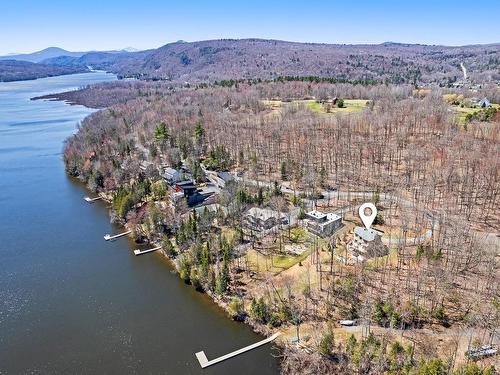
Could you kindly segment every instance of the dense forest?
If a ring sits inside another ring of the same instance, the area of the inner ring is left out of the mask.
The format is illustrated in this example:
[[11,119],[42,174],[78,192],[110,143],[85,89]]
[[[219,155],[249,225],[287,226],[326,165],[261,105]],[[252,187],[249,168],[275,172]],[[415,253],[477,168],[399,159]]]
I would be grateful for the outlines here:
[[41,64],[24,61],[10,60],[0,60],[0,82],[6,82],[22,80],[30,80],[34,79],[54,76],[88,72],[90,70],[85,66],[58,66],[46,64]]
[[[174,86],[159,82],[130,82],[99,85],[65,95],[63,99],[103,108],[84,120],[77,133],[65,143],[64,156],[67,172],[85,182],[92,191],[104,194],[112,203],[114,219],[130,227],[138,239],[160,243],[166,255],[173,259],[183,280],[208,293],[236,319],[245,320],[261,332],[278,329],[307,332],[310,342],[305,351],[286,344],[283,354],[283,373],[390,374],[494,374],[491,361],[465,364],[464,342],[494,343],[500,317],[497,231],[500,227],[498,211],[500,182],[499,114],[494,106],[485,117],[473,116],[462,124],[445,98],[451,92],[436,89],[423,92],[407,85],[331,83],[316,79],[220,82],[212,84]],[[395,243],[389,256],[350,266],[334,260],[345,248],[347,232],[326,239],[312,240],[310,254],[289,270],[276,272],[274,263],[286,244],[300,244],[301,228],[280,229],[253,243],[244,236],[241,218],[249,207],[269,207],[281,212],[303,211],[312,205],[329,209],[362,202],[365,195],[378,206],[388,231],[396,228],[406,239]],[[161,175],[165,166],[186,167],[196,182],[206,182],[205,169],[237,171],[255,184],[251,186],[238,180],[226,187],[215,199],[225,212],[192,211],[184,202],[174,202]],[[340,318],[360,319],[362,332],[345,336],[334,323]],[[351,100],[365,100],[367,105],[357,112],[334,112]],[[424,241],[406,241],[407,237],[429,230],[433,235]],[[320,196],[332,185],[339,191],[337,197],[327,201]],[[483,88],[495,100],[499,100],[496,87]],[[249,255],[255,253],[267,262],[263,267]],[[292,193],[280,191],[286,185]]]
[[272,79],[283,76],[308,76],[333,77],[339,81],[351,81],[418,84],[423,83],[431,83],[447,86],[461,79],[463,75],[460,64],[464,64],[468,71],[469,78],[476,82],[493,82],[499,79],[498,67],[500,55],[498,45],[482,45],[455,47],[392,43],[385,43],[378,45],[346,45],[303,43],[258,39],[248,39],[234,40],[227,39],[193,42],[180,42],[168,44],[157,49],[132,53],[114,53],[92,52],[79,57],[71,57],[65,56],[44,60],[43,63],[64,66],[90,66],[115,73],[122,77],[133,77],[151,80],[167,80],[177,82],[200,82],[233,79]]

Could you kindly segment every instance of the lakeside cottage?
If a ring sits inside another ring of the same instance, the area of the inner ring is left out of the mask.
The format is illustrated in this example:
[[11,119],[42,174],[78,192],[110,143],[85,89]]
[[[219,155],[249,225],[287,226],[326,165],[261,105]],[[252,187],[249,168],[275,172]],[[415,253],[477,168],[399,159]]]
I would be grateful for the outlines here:
[[327,214],[314,210],[306,213],[306,228],[311,232],[321,237],[327,237],[331,235],[338,229],[342,226],[342,218],[334,213],[327,213]]
[[228,172],[224,171],[220,172],[206,171],[207,173],[207,178],[215,185],[219,188],[221,189],[225,187],[227,183],[228,183],[234,180],[234,177]]
[[351,251],[356,258],[361,261],[367,258],[371,258],[381,256],[388,254],[388,248],[382,243],[381,238],[381,232],[378,231],[372,228],[368,229],[364,227],[355,227],[354,232],[354,237],[347,245],[348,250]]
[[177,202],[179,198],[184,197],[187,203],[190,207],[197,205],[204,201],[213,194],[213,192],[201,193],[193,181],[189,180],[177,182],[173,186],[173,192],[172,196],[173,200]]
[[178,182],[181,180],[181,173],[177,170],[173,168],[169,167],[168,166],[165,170],[163,175],[161,176],[170,184]]

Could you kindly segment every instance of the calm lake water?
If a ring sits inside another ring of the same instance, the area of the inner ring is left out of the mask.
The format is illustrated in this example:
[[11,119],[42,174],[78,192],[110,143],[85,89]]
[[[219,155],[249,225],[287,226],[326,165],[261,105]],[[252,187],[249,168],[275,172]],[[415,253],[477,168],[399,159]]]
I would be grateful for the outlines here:
[[77,123],[93,111],[81,106],[70,106],[60,102],[28,100],[33,96],[70,90],[92,83],[117,79],[112,75],[101,73],[89,73],[20,82],[0,83],[0,374],[278,374],[279,369],[270,344],[204,370],[200,367],[193,353],[203,350],[210,359],[262,339],[246,326],[232,321],[204,295],[185,285],[158,253],[135,257],[131,250],[134,246],[125,237],[110,243],[103,241],[104,233],[118,233],[121,229],[111,225],[106,207],[103,203],[88,204],[81,198],[87,194],[83,186],[65,176],[61,154],[63,141],[76,130]]

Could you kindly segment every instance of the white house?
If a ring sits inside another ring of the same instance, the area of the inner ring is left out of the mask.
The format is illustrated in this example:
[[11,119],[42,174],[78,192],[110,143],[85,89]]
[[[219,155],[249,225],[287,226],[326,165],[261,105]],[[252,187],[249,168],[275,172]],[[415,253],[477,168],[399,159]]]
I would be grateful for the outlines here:
[[322,237],[326,237],[332,235],[336,230],[342,226],[342,218],[334,213],[329,213],[325,214],[315,210],[306,213],[306,226],[309,231],[317,235]]

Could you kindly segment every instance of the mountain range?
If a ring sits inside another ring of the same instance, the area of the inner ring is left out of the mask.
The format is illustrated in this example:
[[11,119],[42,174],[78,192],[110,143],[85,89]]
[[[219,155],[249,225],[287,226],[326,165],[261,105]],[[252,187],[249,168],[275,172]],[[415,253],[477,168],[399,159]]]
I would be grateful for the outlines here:
[[[0,56],[0,60],[11,60],[26,61],[36,63],[38,63],[48,59],[64,56],[76,58],[91,52],[88,51],[84,52],[73,52],[57,47],[48,47],[48,48],[38,51],[32,53],[22,54],[11,54],[3,56]],[[131,52],[139,52],[139,50],[132,47],[128,47],[121,50],[106,51],[110,53]]]
[[[390,42],[374,45],[355,45],[303,43],[261,39],[224,39],[193,42],[180,41],[164,45],[157,49],[135,52],[128,50],[100,52],[70,52],[55,48],[51,48],[32,54],[20,55],[22,59],[30,59],[47,65],[76,68],[90,67],[115,73],[121,77],[130,77],[152,80],[167,80],[177,82],[199,82],[235,79],[272,79],[284,76],[317,76],[343,81],[402,83],[432,83],[442,85],[449,85],[464,77],[460,64],[466,66],[470,79],[484,82],[500,80],[500,44],[461,46],[457,47],[398,43]],[[7,58],[15,60],[15,55]]]

